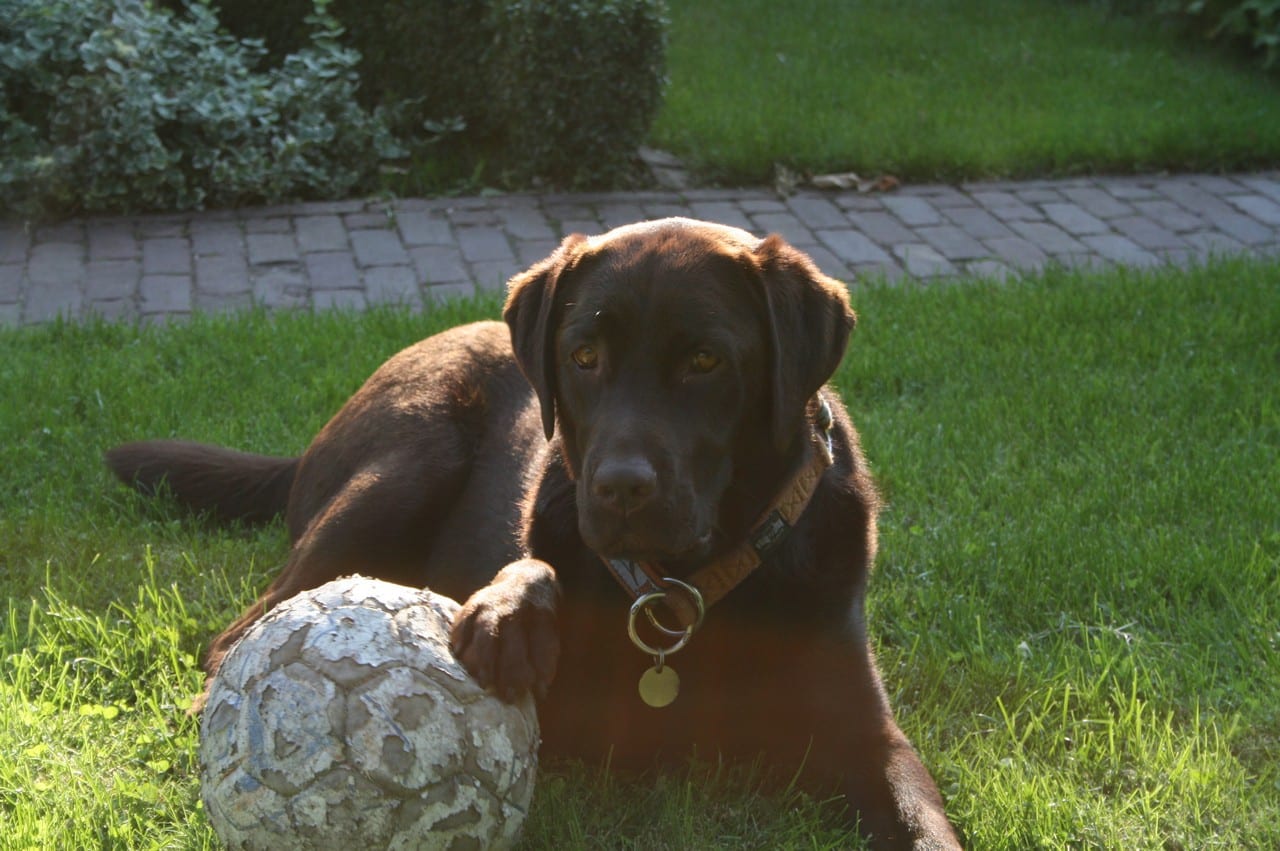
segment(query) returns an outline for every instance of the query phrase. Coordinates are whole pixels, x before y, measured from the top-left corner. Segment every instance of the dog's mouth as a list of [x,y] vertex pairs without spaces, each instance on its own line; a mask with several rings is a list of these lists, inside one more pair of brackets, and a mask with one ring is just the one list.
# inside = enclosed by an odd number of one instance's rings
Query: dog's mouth
[[598,555],[606,559],[655,564],[660,564],[673,573],[682,574],[705,560],[713,549],[715,536],[713,531],[697,534],[686,533],[665,537],[659,541],[654,541],[648,536],[623,528],[610,538],[600,539],[585,529],[581,530],[586,544]]

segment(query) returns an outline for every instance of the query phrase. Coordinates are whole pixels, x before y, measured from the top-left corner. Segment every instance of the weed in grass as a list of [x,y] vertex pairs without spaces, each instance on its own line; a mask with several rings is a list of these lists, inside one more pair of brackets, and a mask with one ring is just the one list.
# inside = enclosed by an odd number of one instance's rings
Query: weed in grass
[[[974,848],[1280,848],[1280,552],[1278,475],[1280,471],[1280,306],[1277,264],[1239,261],[1184,271],[1060,273],[1012,282],[857,288],[860,327],[835,382],[851,406],[888,504],[869,599],[872,634],[901,723],[941,783],[952,815]],[[498,313],[493,300],[423,316],[391,311],[360,315],[203,317],[169,328],[64,325],[0,332],[0,386],[22,404],[0,406],[0,569],[6,600],[0,632],[0,847],[207,848],[215,842],[198,807],[194,726],[182,711],[198,686],[200,648],[278,568],[288,547],[282,528],[220,530],[132,496],[108,479],[99,452],[122,439],[177,435],[277,453],[295,453],[380,361],[413,340],[456,322]],[[811,800],[762,795],[753,773],[700,765],[664,778],[613,778],[593,767],[549,765],[543,775],[523,846],[529,848],[836,848],[848,839]]]

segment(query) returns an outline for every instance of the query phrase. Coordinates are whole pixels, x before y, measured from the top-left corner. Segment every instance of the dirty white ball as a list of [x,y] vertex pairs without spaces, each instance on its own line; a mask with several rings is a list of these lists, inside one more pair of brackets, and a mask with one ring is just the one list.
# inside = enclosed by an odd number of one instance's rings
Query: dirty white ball
[[463,849],[507,847],[515,842],[533,793],[539,735],[532,698],[512,706],[486,693],[451,655],[447,634],[458,603],[434,593],[352,576],[297,595],[256,622],[230,650],[212,684],[200,727],[201,794],[208,818],[223,841],[234,849],[353,848]]

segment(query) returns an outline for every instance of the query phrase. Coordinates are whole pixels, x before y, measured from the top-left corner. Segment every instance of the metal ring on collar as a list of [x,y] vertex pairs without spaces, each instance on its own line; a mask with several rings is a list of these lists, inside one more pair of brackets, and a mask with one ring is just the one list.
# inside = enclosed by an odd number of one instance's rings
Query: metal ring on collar
[[[705,616],[705,606],[701,593],[693,586],[680,580],[664,578],[663,582],[673,585],[687,593],[694,603],[697,611],[697,617],[693,623],[681,630],[673,630],[662,625],[653,613],[652,606],[662,600],[669,592],[664,590],[647,593],[636,599],[631,607],[628,620],[628,634],[635,646],[651,656],[670,655],[683,648],[696,630],[701,624]],[[636,626],[636,617],[643,610],[653,626],[668,636],[676,639],[672,645],[666,648],[656,648],[650,645],[639,636]]]

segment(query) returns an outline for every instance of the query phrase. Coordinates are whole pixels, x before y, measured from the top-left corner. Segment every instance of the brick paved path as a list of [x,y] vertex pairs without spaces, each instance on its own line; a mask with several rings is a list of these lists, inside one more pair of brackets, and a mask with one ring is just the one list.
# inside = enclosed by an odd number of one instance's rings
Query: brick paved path
[[422,308],[439,299],[501,289],[510,275],[547,255],[563,235],[575,231],[592,233],[642,219],[680,214],[739,226],[760,234],[777,232],[809,253],[824,271],[847,282],[869,273],[926,280],[959,274],[1006,275],[1055,263],[1078,265],[1189,263],[1220,253],[1280,254],[1280,172],[1223,176],[1132,177],[905,187],[890,194],[803,192],[783,199],[769,189],[664,191],[586,195],[516,195],[425,200],[318,203],[219,212],[74,221],[28,229],[17,223],[0,223],[0,324],[10,326],[89,316],[156,319],[259,304],[271,308],[356,308],[392,301]]

